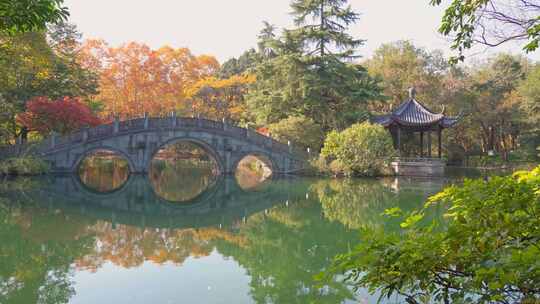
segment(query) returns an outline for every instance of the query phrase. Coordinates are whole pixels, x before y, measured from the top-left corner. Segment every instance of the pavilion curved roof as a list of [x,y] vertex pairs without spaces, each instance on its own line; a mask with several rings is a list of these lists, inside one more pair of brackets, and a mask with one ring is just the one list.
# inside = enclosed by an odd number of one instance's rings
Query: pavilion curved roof
[[417,128],[426,128],[438,125],[443,128],[450,128],[458,122],[459,118],[455,117],[449,117],[445,116],[444,111],[440,113],[434,113],[419,102],[413,98],[410,98],[403,103],[390,114],[378,116],[373,119],[373,122],[380,124],[386,127],[395,124],[406,127]]

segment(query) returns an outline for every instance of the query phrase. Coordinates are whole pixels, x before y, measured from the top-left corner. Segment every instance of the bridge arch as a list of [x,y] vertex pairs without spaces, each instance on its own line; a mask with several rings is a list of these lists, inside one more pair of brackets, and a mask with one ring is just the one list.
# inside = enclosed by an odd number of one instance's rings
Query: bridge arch
[[168,117],[155,118],[147,117],[123,121],[116,120],[112,123],[84,129],[62,136],[54,134],[44,140],[39,144],[30,146],[23,144],[4,148],[0,147],[0,159],[16,155],[24,151],[28,151],[50,163],[52,173],[74,173],[84,158],[90,153],[96,150],[103,149],[110,150],[120,155],[126,159],[131,173],[147,173],[150,166],[150,161],[163,146],[174,141],[187,141],[195,144],[200,147],[217,161],[219,171],[224,174],[234,173],[238,161],[248,154],[263,154],[271,160],[274,173],[292,173],[302,169],[306,158],[290,146],[258,133],[250,129],[242,128],[228,122],[222,122],[196,118],[172,116]]
[[125,152],[120,149],[107,145],[102,146],[93,147],[84,151],[75,161],[72,167],[72,172],[78,172],[80,166],[84,159],[85,159],[93,153],[101,150],[110,151],[115,153],[119,155],[127,161],[130,173],[136,172],[136,168],[133,161],[129,155]]
[[232,166],[232,171],[235,172],[238,168],[239,165],[242,160],[249,156],[253,156],[257,158],[269,166],[272,171],[272,174],[279,172],[279,168],[277,165],[278,161],[272,158],[273,157],[269,154],[261,151],[248,151],[241,154],[240,155],[234,162]]
[[223,159],[219,154],[214,148],[204,141],[199,139],[187,136],[180,136],[178,137],[174,137],[167,140],[161,143],[154,149],[151,152],[146,165],[146,172],[150,172],[152,161],[158,152],[162,149],[168,145],[173,144],[177,142],[188,142],[193,144],[199,147],[205,151],[209,155],[214,159],[218,167],[219,174],[226,172],[226,168],[225,168]]

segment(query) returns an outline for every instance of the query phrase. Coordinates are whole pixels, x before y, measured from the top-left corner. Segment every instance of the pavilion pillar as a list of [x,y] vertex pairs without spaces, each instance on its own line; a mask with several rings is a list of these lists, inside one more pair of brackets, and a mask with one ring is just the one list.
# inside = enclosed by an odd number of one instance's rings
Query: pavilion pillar
[[424,155],[424,133],[422,130],[420,133],[420,155],[423,159]]
[[428,131],[427,135],[428,139],[427,137],[428,143],[428,157],[431,158],[432,156],[432,144],[431,135],[431,131]]
[[438,158],[442,158],[442,130],[440,127],[438,130]]

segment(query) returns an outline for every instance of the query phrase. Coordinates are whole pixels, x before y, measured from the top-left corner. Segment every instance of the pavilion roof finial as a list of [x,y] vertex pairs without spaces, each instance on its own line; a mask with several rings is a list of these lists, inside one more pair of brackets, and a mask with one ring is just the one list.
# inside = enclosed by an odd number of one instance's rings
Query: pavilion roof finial
[[413,87],[415,86],[411,87],[408,89],[409,97],[411,100],[415,99],[416,93],[416,89]]

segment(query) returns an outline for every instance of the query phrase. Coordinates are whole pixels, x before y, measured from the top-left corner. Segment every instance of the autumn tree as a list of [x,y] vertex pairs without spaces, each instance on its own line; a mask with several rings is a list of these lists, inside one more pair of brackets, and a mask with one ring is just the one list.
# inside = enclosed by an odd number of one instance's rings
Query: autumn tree
[[86,98],[97,93],[97,77],[92,72],[82,68],[78,61],[80,45],[80,35],[72,24],[60,23],[49,28],[48,33],[40,32],[31,32],[14,35],[0,35],[1,46],[0,51],[0,102],[5,104],[1,107],[7,111],[1,118],[0,125],[6,136],[3,140],[8,143],[15,137],[20,136],[26,138],[27,130],[23,127],[18,126],[15,118],[17,114],[25,110],[25,103],[35,97],[42,96],[57,99],[65,96]]
[[505,54],[500,54],[472,67],[458,68],[454,67],[444,76],[442,90],[441,99],[453,113],[461,112],[465,114],[458,125],[447,132],[447,148],[463,155],[485,155],[490,151],[499,153],[503,160],[509,160],[510,151],[521,149],[520,144],[524,134],[528,134],[533,126],[527,122],[526,116],[533,115],[534,111],[528,114],[523,105],[525,100],[519,91],[520,86],[528,74],[529,62],[522,57]]
[[187,102],[188,90],[201,79],[211,76],[218,70],[219,64],[214,57],[204,55],[195,56],[186,48],[175,49],[170,47],[163,47],[157,50],[152,50],[148,45],[133,42],[117,47],[111,47],[101,40],[90,40],[85,43],[81,60],[86,68],[96,71],[100,76],[100,92],[95,98],[103,103],[103,115],[141,116],[145,113],[152,115],[165,115],[173,110],[185,114],[191,110]]
[[82,128],[86,126],[95,126],[101,123],[100,119],[93,113],[89,107],[77,98],[66,97],[58,100],[51,100],[46,97],[37,97],[29,101],[26,106],[26,111],[17,116],[18,123],[25,127],[30,131],[35,131],[45,136],[53,131],[62,134],[66,134]]
[[192,115],[201,115],[210,119],[219,120],[225,119],[239,121],[245,114],[245,110],[244,93],[246,92],[248,85],[255,81],[255,77],[251,75],[235,75],[225,79],[220,79],[213,77],[209,77],[201,80],[195,84],[191,90],[192,110]]

